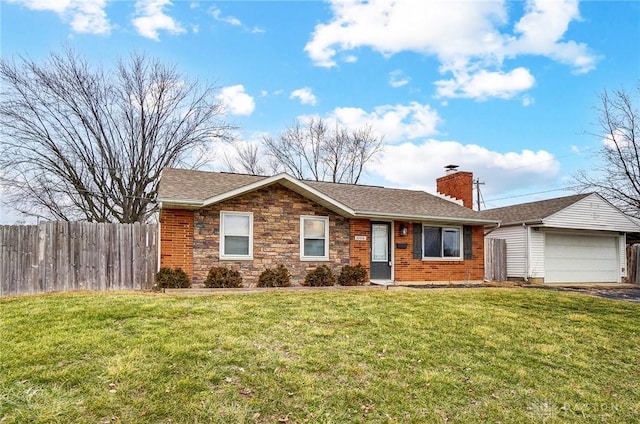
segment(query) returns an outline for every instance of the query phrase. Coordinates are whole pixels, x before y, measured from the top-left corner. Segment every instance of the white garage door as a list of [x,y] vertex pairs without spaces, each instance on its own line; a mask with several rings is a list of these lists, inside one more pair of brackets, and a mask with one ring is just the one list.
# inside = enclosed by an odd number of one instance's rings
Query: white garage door
[[576,282],[619,282],[618,238],[614,236],[594,236],[559,234],[546,233],[545,251],[545,282],[553,283]]

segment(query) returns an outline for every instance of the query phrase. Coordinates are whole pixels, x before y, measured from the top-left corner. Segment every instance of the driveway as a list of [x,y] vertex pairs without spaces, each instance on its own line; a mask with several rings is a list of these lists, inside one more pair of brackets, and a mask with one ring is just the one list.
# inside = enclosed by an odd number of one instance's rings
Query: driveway
[[568,291],[577,292],[610,299],[626,301],[640,303],[640,286],[636,287],[626,287],[622,288],[608,287],[603,287],[601,288],[592,286],[583,288],[574,286],[570,287],[562,287],[534,286],[528,288],[550,289],[548,290]]

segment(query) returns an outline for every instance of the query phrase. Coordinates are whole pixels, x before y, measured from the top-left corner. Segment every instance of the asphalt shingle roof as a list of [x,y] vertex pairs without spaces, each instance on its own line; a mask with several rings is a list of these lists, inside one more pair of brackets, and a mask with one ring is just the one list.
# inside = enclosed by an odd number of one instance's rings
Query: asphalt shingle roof
[[[404,216],[453,218],[459,220],[485,220],[489,222],[497,220],[482,216],[477,212],[445,199],[422,191],[396,189],[372,186],[310,181],[300,181],[304,184],[334,200],[361,214]],[[192,201],[199,202],[260,181],[269,177],[241,174],[209,172],[167,168],[163,170],[159,188],[158,200],[170,203],[188,202]]]
[[567,207],[592,194],[593,193],[584,193],[575,195],[514,205],[510,206],[481,211],[480,215],[485,218],[501,220],[503,225],[509,224],[541,221]]

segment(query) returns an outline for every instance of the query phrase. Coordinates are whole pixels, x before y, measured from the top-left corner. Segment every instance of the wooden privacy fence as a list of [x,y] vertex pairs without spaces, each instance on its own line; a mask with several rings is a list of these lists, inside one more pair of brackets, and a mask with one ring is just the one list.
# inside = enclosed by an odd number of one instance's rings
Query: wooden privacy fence
[[490,281],[507,281],[507,249],[506,240],[500,239],[485,238],[485,280]]
[[640,283],[640,244],[634,244],[627,247],[627,274],[626,283]]
[[60,291],[93,290],[147,289],[153,286],[157,265],[157,224],[103,224],[83,222],[46,222],[38,225],[22,226],[0,226],[0,296]]

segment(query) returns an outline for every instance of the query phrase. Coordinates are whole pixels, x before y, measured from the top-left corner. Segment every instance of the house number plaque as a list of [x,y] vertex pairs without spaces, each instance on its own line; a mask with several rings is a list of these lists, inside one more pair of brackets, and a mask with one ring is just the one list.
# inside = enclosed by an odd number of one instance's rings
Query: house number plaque
[[367,237],[365,236],[359,235],[361,236],[357,235],[355,237],[355,241],[366,241],[367,239]]

